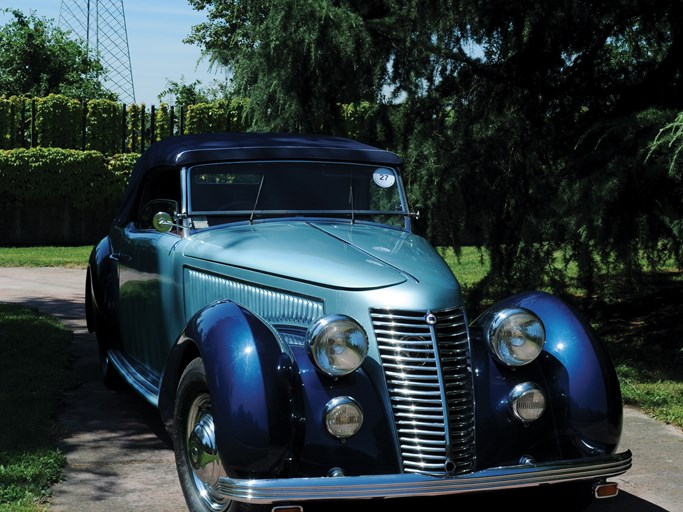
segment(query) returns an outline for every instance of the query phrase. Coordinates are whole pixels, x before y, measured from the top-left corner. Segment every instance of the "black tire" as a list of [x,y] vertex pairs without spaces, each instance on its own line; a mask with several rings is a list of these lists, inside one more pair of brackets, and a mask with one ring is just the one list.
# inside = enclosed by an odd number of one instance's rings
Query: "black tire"
[[86,300],[86,314],[91,325],[88,326],[94,331],[96,337],[98,348],[98,356],[101,375],[102,380],[105,386],[113,390],[121,390],[126,386],[126,382],[113,365],[107,351],[118,346],[118,337],[108,325],[103,315],[96,308],[92,297],[90,275],[88,271],[85,290]]
[[256,512],[269,509],[269,507],[257,506],[230,500],[216,493],[218,478],[226,475],[217,452],[213,426],[212,403],[208,387],[205,369],[201,358],[195,358],[185,369],[179,381],[176,398],[174,416],[173,440],[177,470],[181,487],[190,512]]
[[127,384],[126,382],[116,369],[112,363],[108,351],[108,347],[107,343],[100,340],[100,336],[96,332],[96,336],[98,344],[98,349],[99,363],[102,381],[107,388],[114,390],[121,390],[125,388]]

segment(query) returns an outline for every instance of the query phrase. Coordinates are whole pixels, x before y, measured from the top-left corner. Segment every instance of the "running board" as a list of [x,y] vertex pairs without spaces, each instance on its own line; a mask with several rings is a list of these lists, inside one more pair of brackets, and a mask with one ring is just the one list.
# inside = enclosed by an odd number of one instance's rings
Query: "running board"
[[159,378],[144,369],[141,365],[130,359],[120,350],[109,349],[108,354],[111,362],[124,379],[134,389],[154,407],[158,407],[159,387]]

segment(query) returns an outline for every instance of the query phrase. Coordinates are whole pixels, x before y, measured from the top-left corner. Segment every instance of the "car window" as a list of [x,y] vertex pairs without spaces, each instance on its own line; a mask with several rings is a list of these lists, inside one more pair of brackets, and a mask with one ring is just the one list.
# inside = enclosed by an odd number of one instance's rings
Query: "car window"
[[[171,214],[177,213],[180,202],[180,191],[181,187],[180,174],[179,170],[160,169],[155,172],[148,173],[141,187],[141,192],[137,217],[135,222],[136,227],[140,229],[152,229],[152,216],[159,211],[165,211]],[[175,208],[168,205],[175,204]],[[159,206],[166,205],[162,208]]]
[[271,217],[297,215],[333,217],[380,222],[402,227],[405,210],[399,181],[395,170],[387,167],[355,164],[319,162],[243,162],[235,163],[200,165],[189,169],[190,215]]

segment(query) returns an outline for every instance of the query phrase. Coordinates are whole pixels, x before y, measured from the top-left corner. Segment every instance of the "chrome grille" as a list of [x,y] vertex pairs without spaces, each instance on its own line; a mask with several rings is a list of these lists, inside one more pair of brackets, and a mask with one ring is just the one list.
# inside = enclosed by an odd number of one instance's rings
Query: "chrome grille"
[[470,352],[466,319],[462,307],[440,311],[408,311],[372,309],[370,312],[391,400],[399,440],[404,472],[441,476],[471,472],[474,464],[474,412]]

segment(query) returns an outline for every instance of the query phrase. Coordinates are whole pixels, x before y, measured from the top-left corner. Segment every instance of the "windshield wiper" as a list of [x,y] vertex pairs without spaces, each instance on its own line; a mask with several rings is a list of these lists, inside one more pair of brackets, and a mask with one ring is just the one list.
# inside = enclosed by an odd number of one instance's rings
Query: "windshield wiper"
[[264,183],[265,174],[262,174],[258,189],[256,198],[250,216],[249,221],[251,225],[253,222],[253,218],[257,207],[261,192],[263,183]]
[[353,185],[353,177],[350,176],[349,187],[349,201],[351,208],[351,223],[355,225],[355,211],[354,206]]

